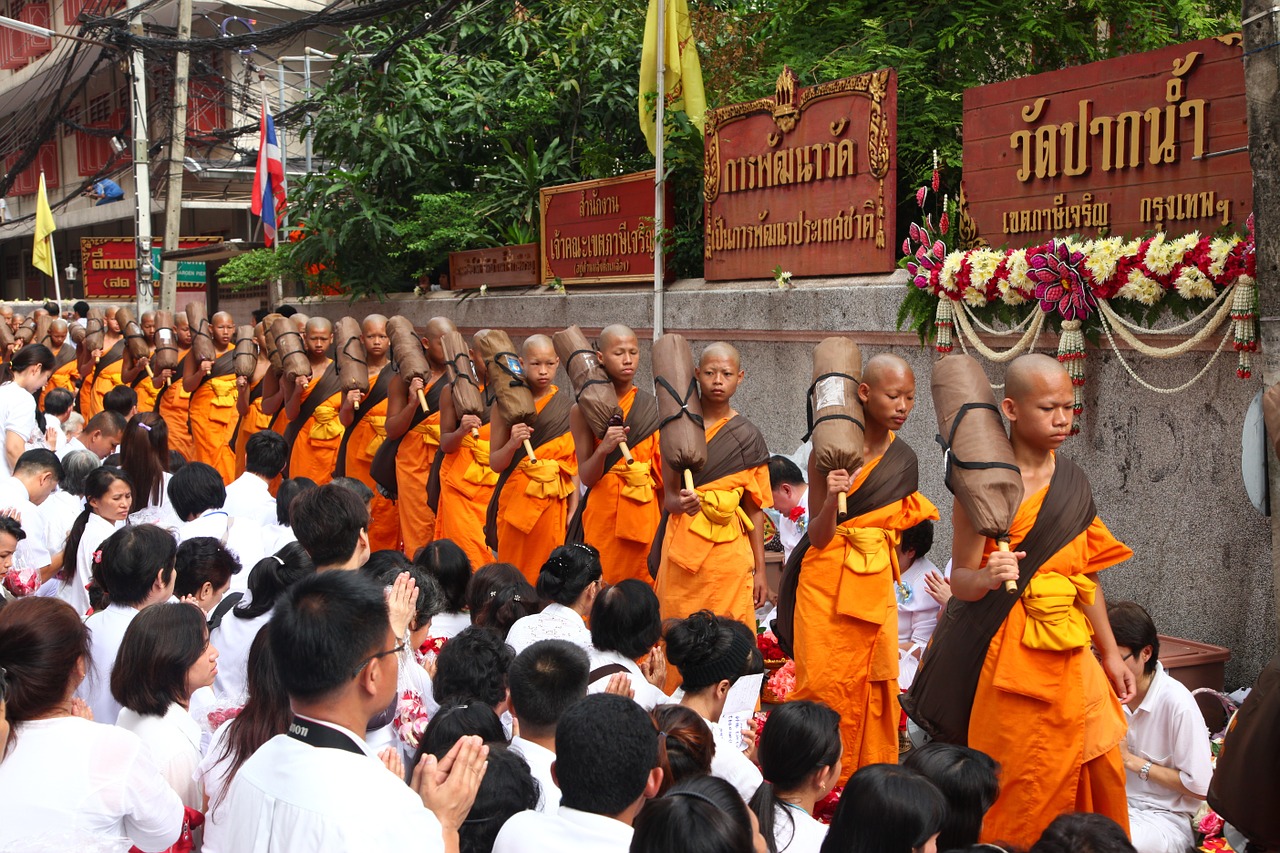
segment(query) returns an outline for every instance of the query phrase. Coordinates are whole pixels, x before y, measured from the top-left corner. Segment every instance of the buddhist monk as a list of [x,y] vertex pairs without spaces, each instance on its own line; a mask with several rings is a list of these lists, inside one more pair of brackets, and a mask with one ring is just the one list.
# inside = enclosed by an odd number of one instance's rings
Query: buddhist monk
[[193,338],[193,331],[185,311],[182,311],[175,314],[174,320],[177,343],[180,352],[184,352],[191,347]]
[[[388,408],[385,426],[388,440],[400,440],[396,455],[397,503],[404,553],[412,557],[434,537],[435,514],[425,499],[430,470],[440,444],[440,396],[447,383],[442,336],[456,330],[451,320],[436,316],[428,321],[423,342],[431,373],[427,382],[417,378],[407,381],[398,372],[392,376],[388,394]],[[423,392],[428,406],[423,410],[418,395]]]
[[318,317],[307,320],[303,338],[305,351],[312,368],[311,379],[299,375],[289,389],[285,404],[285,414],[289,421],[284,434],[291,447],[288,475],[292,477],[308,477],[322,485],[331,481],[344,426],[339,419],[342,396],[336,365],[329,356],[333,334],[331,321]]
[[155,346],[156,318],[155,312],[151,311],[147,311],[142,314],[138,321],[141,330],[149,346],[154,350]]
[[[163,387],[163,380],[154,375],[154,370],[150,369],[150,361],[155,351],[155,312],[145,312],[139,322],[139,329],[148,346],[148,358],[140,365],[129,357],[127,347],[123,375],[133,374],[135,378],[129,383],[138,396],[138,412],[154,412],[160,391]],[[147,331],[149,322],[150,332]]]
[[279,398],[280,383],[278,374],[272,368],[267,352],[267,345],[263,328],[255,325],[254,338],[257,348],[257,359],[252,377],[237,377],[237,409],[238,419],[232,442],[234,448],[237,471],[243,471],[245,466],[245,453],[247,441],[254,433],[270,427],[272,416],[282,403],[278,398],[276,409],[269,413],[263,407],[264,399],[270,397]]
[[[897,582],[901,578],[895,550],[902,532],[923,520],[938,518],[937,508],[914,488],[919,473],[916,456],[896,435],[914,407],[915,377],[908,363],[895,356],[881,353],[867,362],[857,392],[864,408],[864,464],[858,471],[832,470],[824,480],[810,457],[810,519],[806,535],[791,558],[802,560],[796,599],[794,645],[797,681],[794,698],[822,701],[840,713],[843,748],[842,784],[857,768],[874,763],[897,763],[899,722]],[[889,497],[848,518],[837,518],[837,496],[847,493],[856,507],[858,491],[877,491],[886,476],[899,481]]]
[[703,609],[741,621],[755,632],[755,608],[765,603],[768,593],[764,572],[763,508],[771,504],[767,447],[758,429],[732,407],[732,397],[745,376],[738,351],[729,343],[711,343],[702,353],[697,372],[708,446],[708,462],[694,477],[695,490],[673,488],[682,478],[663,457],[663,483],[672,484],[663,494],[667,517],[664,536],[654,547],[660,548],[655,587],[663,619],[682,618]]
[[178,353],[178,370],[165,370],[156,372],[156,379],[159,384],[155,410],[165,421],[169,431],[169,448],[180,452],[188,461],[193,461],[195,454],[194,442],[189,427],[189,410],[191,394],[184,386],[183,366],[191,347],[192,335],[186,312],[177,312],[174,317],[174,335]]
[[[525,382],[533,392],[537,414],[534,426],[504,421],[499,404],[492,406],[490,467],[501,474],[488,507],[485,532],[487,545],[496,552],[497,560],[515,565],[533,586],[552,550],[564,544],[568,518],[575,511],[578,496],[573,436],[570,427],[571,394],[562,394],[553,382],[560,363],[551,339],[541,334],[527,338],[520,350]],[[528,459],[523,444],[529,440],[537,461]]]
[[[82,385],[81,412],[88,418],[102,409],[102,397],[114,387],[131,382],[136,376],[137,367],[131,372],[127,383],[122,376],[124,356],[124,341],[114,307],[104,310],[104,339],[101,349],[92,352],[93,364],[87,373],[82,369],[82,375],[86,376],[85,382],[89,387],[86,393]],[[88,412],[84,411],[87,404]]]
[[[484,527],[487,507],[499,476],[490,466],[490,412],[487,408],[481,415],[467,414],[459,416],[454,404],[453,385],[442,390],[440,401],[441,444],[431,477],[439,482],[434,539],[450,539],[465,551],[474,569],[493,561],[493,554],[485,542]],[[481,390],[487,380],[485,363],[471,354]],[[454,383],[468,380],[455,378]]]
[[[632,577],[652,585],[647,560],[662,514],[657,401],[653,394],[638,389],[633,382],[640,355],[638,337],[625,325],[612,325],[603,329],[597,341],[597,358],[613,384],[624,418],[623,425],[611,427],[598,440],[575,403],[570,415],[580,482],[586,490],[575,518],[570,522],[567,539],[591,544],[599,551],[605,581],[611,585]],[[628,465],[619,447],[626,440],[634,462]]]
[[[370,504],[369,543],[373,551],[400,548],[400,526],[397,502],[381,494],[370,472],[373,455],[387,438],[388,390],[394,373],[389,357],[390,341],[387,332],[387,317],[373,313],[364,319],[361,329],[361,341],[365,349],[370,392],[366,395],[357,390],[347,391],[342,400],[340,418],[345,430],[339,449],[334,472],[334,476],[354,478],[367,485],[374,494]],[[425,502],[425,491],[412,495],[411,499]]]
[[59,318],[52,321],[49,328],[49,340],[48,345],[55,357],[55,369],[44,390],[45,395],[54,388],[62,388],[75,395],[80,378],[75,347],[67,341],[69,330],[67,322]]
[[235,322],[228,312],[216,312],[208,327],[216,359],[197,361],[193,349],[184,361],[182,385],[191,395],[189,405],[189,424],[195,452],[195,460],[214,467],[228,486],[236,477],[234,452],[230,443],[238,417],[237,400],[237,379],[233,372]]
[[[1127,730],[1121,706],[1136,687],[1113,638],[1097,573],[1132,556],[1095,515],[1086,528],[1041,563],[990,643],[973,700],[968,745],[992,756],[1001,766],[1001,795],[983,822],[982,840],[999,839],[1028,848],[1057,814],[1076,811],[1100,812],[1128,829],[1124,766],[1119,745]],[[1053,491],[1071,487],[1088,493],[1088,482],[1073,464],[1055,454],[1072,429],[1073,386],[1065,369],[1049,355],[1033,354],[1015,359],[1006,373],[1006,397],[1000,405],[1009,423],[1014,454],[1023,479],[1025,497],[1010,530],[1014,551],[998,552],[996,542],[977,533],[959,501],[954,504],[952,592],[961,602],[1008,595],[1002,584],[1019,579],[1019,561],[1029,553],[1021,549],[1042,507],[1059,497]]]
[[4,322],[9,327],[11,331],[16,331],[15,312],[12,306],[7,305],[0,305],[0,322]]

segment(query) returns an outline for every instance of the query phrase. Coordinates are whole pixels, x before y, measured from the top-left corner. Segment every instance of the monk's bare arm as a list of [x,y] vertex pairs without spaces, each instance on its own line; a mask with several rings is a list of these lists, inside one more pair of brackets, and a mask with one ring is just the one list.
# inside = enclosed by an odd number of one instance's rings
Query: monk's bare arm
[[810,545],[815,548],[821,549],[826,547],[834,537],[839,521],[836,517],[838,502],[834,497],[849,486],[847,472],[840,471],[832,472],[825,480],[819,475],[811,456],[808,467],[809,491],[809,523],[807,529]]
[[146,367],[150,359],[145,357],[140,359],[135,360],[130,367],[124,367],[122,362],[121,380],[123,384],[132,385],[139,375],[145,371]]
[[201,363],[195,358],[194,349],[191,349],[188,353],[182,364],[182,369],[183,373],[182,380],[183,388],[189,393],[194,393],[200,385],[200,381],[204,374],[201,368]]
[[700,510],[700,500],[696,492],[682,488],[683,474],[672,468],[664,457],[662,464],[663,479],[665,487],[663,491],[663,504],[665,511],[672,515],[681,514],[694,515]]
[[469,430],[468,422],[479,423],[479,419],[473,416],[458,417],[454,407],[451,387],[445,387],[440,395],[441,451],[447,454],[458,452]]
[[756,607],[761,607],[768,601],[769,593],[765,568],[765,556],[763,536],[765,514],[762,509],[750,496],[744,496],[744,508],[752,524],[752,529],[747,532],[753,556],[753,602]]
[[966,601],[978,601],[990,591],[1002,585],[1005,580],[1018,580],[1018,560],[1025,552],[993,552],[984,567],[983,560],[986,538],[977,532],[960,502],[953,503],[953,539],[951,585],[952,594],[958,599]]
[[303,398],[302,390],[310,383],[307,377],[297,376],[292,383],[286,382],[287,390],[285,398],[285,415],[290,421],[295,420],[298,416]]
[[572,518],[576,513],[578,505],[581,499],[581,482],[579,477],[575,475],[572,479],[573,489],[566,500],[567,505],[566,509],[567,513],[567,518]]
[[[1122,659],[1109,623],[1105,598],[1102,588],[1099,584],[1096,589],[1093,603],[1080,605],[1093,630],[1093,644],[1097,651],[1103,667],[1120,701],[1127,702],[1132,696],[1136,688],[1134,676]],[[1097,585],[1097,573],[1091,573],[1086,576]]]
[[416,379],[411,383],[406,383],[401,375],[397,374],[391,378],[387,399],[388,404],[385,428],[388,440],[401,439],[408,431],[412,422],[417,404],[415,387],[420,388],[422,384],[420,379]]
[[588,488],[593,487],[604,474],[604,457],[608,454],[601,455],[594,435],[581,414],[578,404],[573,404],[570,413],[570,425],[579,466],[578,478]]
[[287,387],[281,381],[282,377],[273,369],[269,369],[263,380],[263,392],[260,406],[263,412],[268,415],[275,415],[283,405]]
[[519,442],[512,443],[512,429],[503,418],[499,405],[495,404],[491,407],[490,424],[490,468],[496,472],[505,471],[514,457]]

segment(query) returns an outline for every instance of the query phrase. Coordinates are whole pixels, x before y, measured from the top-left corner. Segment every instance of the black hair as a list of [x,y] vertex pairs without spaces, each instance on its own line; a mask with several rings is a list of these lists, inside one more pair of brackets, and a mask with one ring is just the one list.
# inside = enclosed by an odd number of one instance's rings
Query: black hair
[[283,317],[288,318],[298,313],[298,309],[293,306],[288,304],[284,304],[276,308],[276,313],[280,314]]
[[85,300],[80,300],[73,303],[72,310],[79,318],[86,318],[90,310],[89,304]]
[[564,640],[549,639],[535,642],[516,655],[507,671],[512,710],[522,728],[535,735],[544,737],[552,734],[559,720],[567,709],[587,695],[588,679],[591,668],[588,655],[581,647]]
[[58,302],[51,300],[46,300],[43,307],[55,320],[60,315],[60,307]]
[[347,489],[356,495],[363,503],[367,504],[372,500],[374,495],[372,489],[367,485],[358,479],[350,477],[335,477],[330,482],[334,485]]
[[363,660],[384,650],[389,632],[387,603],[382,587],[357,572],[325,572],[304,577],[287,590],[275,609],[268,624],[271,648],[290,699],[309,701],[323,699],[352,681]]
[[596,598],[590,614],[590,627],[593,647],[602,651],[614,651],[631,660],[644,656],[661,639],[662,625],[658,598],[649,584],[636,579],[626,579],[601,592]]
[[26,538],[26,534],[18,520],[8,515],[0,515],[0,534],[6,534],[12,537],[19,542]]
[[304,493],[318,488],[318,484],[310,478],[304,477],[293,477],[282,481],[277,491],[277,523],[283,526],[291,526],[291,508],[294,501]]
[[103,395],[102,402],[103,410],[116,412],[125,418],[131,417],[135,412],[138,402],[137,392],[129,386],[121,384],[116,386]]
[[686,779],[700,775],[709,775],[716,749],[714,736],[709,726],[697,712],[685,706],[676,704],[663,704],[655,707],[649,714],[661,734],[659,762],[663,770],[663,779],[659,791],[660,795]]
[[538,575],[536,587],[539,597],[567,606],[572,605],[591,584],[601,579],[602,569],[597,548],[583,543],[559,546],[553,550]]
[[901,537],[900,547],[903,552],[910,550],[914,551],[915,559],[925,558],[932,546],[934,537],[934,526],[932,521],[926,519],[902,532]]
[[289,699],[282,683],[270,648],[268,631],[260,630],[251,642],[247,659],[247,680],[248,698],[242,710],[228,725],[219,760],[227,762],[223,788],[217,799],[209,804],[215,807],[223,799],[242,764],[268,740],[287,731],[292,715]]
[[64,476],[63,466],[54,452],[46,448],[35,448],[22,453],[15,462],[12,473],[15,475],[28,470],[38,475],[47,472],[53,474],[55,481],[61,483]]
[[207,510],[220,508],[224,505],[226,498],[225,484],[220,473],[213,467],[203,462],[189,462],[173,475],[168,486],[168,493],[172,507],[181,521],[189,521],[199,516]]
[[422,736],[411,766],[415,766],[422,757],[429,754],[441,760],[463,736],[480,736],[484,741],[505,743],[507,739],[500,719],[492,707],[479,702],[457,704],[445,704],[432,716]]
[[110,674],[110,693],[120,705],[144,716],[164,716],[171,704],[188,701],[187,673],[208,647],[208,632],[202,610],[187,603],[164,603],[145,608],[133,618],[125,632]]
[[159,506],[163,501],[164,474],[169,470],[169,428],[163,418],[155,412],[138,412],[128,421],[121,439],[121,467],[129,474],[134,486],[132,512],[138,512],[150,506]]
[[1030,849],[1028,853],[1135,853],[1135,849],[1122,827],[1110,818],[1100,814],[1084,813],[1061,814],[1053,820]]
[[138,605],[147,599],[158,576],[166,585],[174,573],[177,545],[172,534],[154,524],[129,525],[113,532],[101,545],[101,559],[93,565],[93,579],[113,603],[123,605]]
[[365,504],[352,490],[330,483],[299,495],[290,510],[293,533],[308,552],[317,567],[337,565],[351,559],[359,544],[360,534],[368,528],[369,514]]
[[127,422],[126,418],[117,412],[104,409],[93,415],[86,423],[82,433],[86,434],[97,431],[107,435],[121,435]]
[[74,403],[74,397],[71,392],[64,388],[56,387],[43,396],[42,402],[45,413],[52,416],[59,417],[69,411]]
[[788,457],[780,455],[772,455],[768,464],[770,484],[775,488],[783,484],[798,486],[805,485],[805,479],[801,470],[795,462]]
[[71,558],[64,561],[62,576],[65,583],[70,584],[78,582],[84,583],[84,579],[76,580],[80,568],[76,565],[79,546],[90,516],[93,512],[88,500],[99,500],[105,496],[115,482],[122,481],[131,486],[129,478],[121,469],[110,466],[100,466],[92,470],[85,479],[83,496],[86,501],[86,506],[73,523],[63,552]]
[[452,540],[444,539],[431,542],[419,550],[413,561],[438,582],[445,599],[444,613],[461,613],[466,606],[466,597],[467,587],[472,575],[472,567],[466,552]]
[[1135,602],[1129,601],[1119,601],[1108,604],[1107,615],[1116,644],[1126,649],[1135,656],[1139,655],[1143,648],[1150,646],[1152,650],[1151,656],[1144,665],[1144,674],[1149,675],[1153,674],[1159,661],[1160,649],[1160,640],[1153,620],[1145,608]]
[[635,818],[630,853],[665,853],[676,850],[686,853],[749,853],[754,850],[754,839],[747,809],[734,787],[723,779],[710,776],[702,776],[689,779],[673,787],[662,797],[648,801]]
[[459,853],[491,853],[498,832],[512,815],[536,808],[540,794],[539,784],[533,777],[528,764],[522,755],[502,744],[490,743],[488,757],[488,769],[481,781],[473,805],[459,828]]
[[269,313],[271,313],[270,309],[265,307],[260,307],[252,311],[251,315],[255,324],[261,323]]
[[41,344],[29,344],[24,346],[15,353],[10,360],[11,375],[15,375],[34,366],[38,366],[43,371],[53,371],[55,363],[55,357],[49,348]]
[[668,660],[680,670],[686,694],[692,694],[713,686],[724,680],[735,681],[745,673],[751,663],[751,650],[757,647],[753,640],[744,640],[744,636],[733,628],[733,620],[702,610],[682,620],[669,620],[665,628]]
[[186,457],[182,452],[175,449],[171,449],[169,453],[169,473],[175,474],[189,463]]
[[939,833],[938,850],[948,850],[978,843],[984,817],[999,795],[999,764],[987,754],[964,746],[934,741],[909,752],[902,765],[931,780],[943,794],[948,804],[947,816]]
[[180,598],[198,593],[206,582],[216,591],[228,585],[232,576],[240,572],[241,564],[237,556],[215,537],[195,537],[181,542],[177,548],[175,567],[177,575],[173,594]]
[[611,817],[623,812],[643,795],[651,772],[658,764],[658,732],[648,714],[633,700],[613,694],[591,694],[572,706],[563,714],[557,727],[555,740],[556,774],[561,793],[561,806]]
[[262,559],[251,569],[248,579],[249,601],[238,605],[232,611],[233,615],[242,619],[254,619],[272,610],[281,594],[298,581],[314,572],[314,565],[304,548],[297,541],[285,545],[274,554]]
[[274,430],[262,429],[250,436],[245,445],[245,471],[271,480],[280,473],[288,462],[289,454],[289,447],[285,438]]
[[411,625],[411,630],[417,630],[428,624],[437,614],[443,611],[444,597],[437,583],[419,567],[409,562],[403,553],[397,550],[386,549],[373,552],[367,562],[359,570],[386,587],[393,585],[401,573],[408,573],[416,583],[417,595],[414,620]]
[[[809,701],[792,701],[779,706],[769,715],[760,737],[757,756],[764,780],[750,801],[750,806],[759,819],[760,829],[771,853],[778,853],[774,824],[776,812],[781,802],[778,795],[800,790],[813,775],[824,768],[839,767],[842,750],[840,731],[840,715],[825,704]],[[794,821],[789,810],[784,808],[783,812],[794,833]]]
[[[0,668],[5,669],[7,682],[6,715],[10,722],[16,724],[50,715],[65,700],[78,661],[84,659],[88,669],[91,654],[89,630],[75,608],[58,598],[28,596],[12,601],[0,609]],[[9,748],[20,734],[11,731]]]
[[495,708],[506,699],[508,671],[515,653],[498,634],[484,628],[470,627],[462,631],[446,643],[437,656],[436,671],[433,681],[433,696],[438,704],[480,702]]
[[861,767],[849,778],[821,848],[821,853],[909,853],[922,846],[942,828],[947,810],[945,798],[932,782],[915,772],[893,764],[872,764]]

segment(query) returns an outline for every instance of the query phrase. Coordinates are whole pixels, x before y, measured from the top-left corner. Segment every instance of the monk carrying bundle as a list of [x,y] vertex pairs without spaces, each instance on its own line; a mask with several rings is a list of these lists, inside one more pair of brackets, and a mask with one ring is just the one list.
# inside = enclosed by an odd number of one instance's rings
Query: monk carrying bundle
[[486,369],[483,361],[474,361],[472,352],[458,332],[449,332],[441,338],[445,354],[454,374],[452,384],[441,393],[441,432],[440,453],[434,462],[427,493],[437,493],[435,539],[449,538],[465,551],[475,569],[493,560],[492,553],[486,543],[484,529],[487,508],[499,475],[490,465],[490,407],[485,398]]

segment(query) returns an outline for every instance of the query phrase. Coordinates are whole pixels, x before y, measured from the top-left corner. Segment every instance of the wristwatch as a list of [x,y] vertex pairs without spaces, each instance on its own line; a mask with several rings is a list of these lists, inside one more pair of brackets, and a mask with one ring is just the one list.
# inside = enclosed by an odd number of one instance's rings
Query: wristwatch
[[1148,780],[1150,771],[1153,765],[1152,761],[1148,760],[1141,768],[1138,774],[1140,779],[1144,782]]

